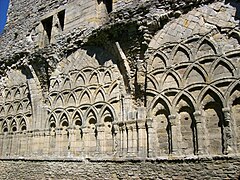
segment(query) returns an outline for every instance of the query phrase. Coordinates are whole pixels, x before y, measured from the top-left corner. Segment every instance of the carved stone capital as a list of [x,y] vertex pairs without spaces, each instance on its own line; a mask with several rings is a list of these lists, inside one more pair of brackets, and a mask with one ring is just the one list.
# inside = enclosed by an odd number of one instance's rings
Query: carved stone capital
[[168,116],[170,122],[172,126],[176,126],[176,118],[177,116],[173,114],[172,114]]
[[201,123],[202,112],[200,111],[196,111],[193,113],[196,123]]

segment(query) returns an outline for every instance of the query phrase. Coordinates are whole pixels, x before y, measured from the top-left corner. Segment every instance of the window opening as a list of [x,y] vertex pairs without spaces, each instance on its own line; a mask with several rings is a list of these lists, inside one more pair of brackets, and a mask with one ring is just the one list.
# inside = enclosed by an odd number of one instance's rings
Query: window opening
[[60,25],[61,30],[63,31],[64,30],[64,26],[65,14],[65,10],[58,12],[58,18]]
[[112,3],[113,5],[112,0],[105,0],[105,3],[107,10],[108,13],[112,12]]
[[47,37],[46,37],[49,44],[51,40],[52,26],[53,20],[53,16],[50,16],[49,18],[42,20],[42,24],[47,35]]

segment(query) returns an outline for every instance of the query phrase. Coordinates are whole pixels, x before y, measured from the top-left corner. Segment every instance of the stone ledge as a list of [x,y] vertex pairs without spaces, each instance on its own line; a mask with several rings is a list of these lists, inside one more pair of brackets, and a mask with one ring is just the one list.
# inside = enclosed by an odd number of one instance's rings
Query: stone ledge
[[100,163],[102,162],[119,163],[123,163],[127,162],[134,163],[148,162],[157,163],[162,163],[166,162],[171,163],[171,162],[176,163],[176,162],[180,163],[189,162],[200,162],[198,161],[204,162],[208,161],[225,160],[236,160],[240,161],[240,154],[236,154],[238,155],[232,155],[224,156],[226,155],[221,156],[215,155],[217,156],[202,156],[182,157],[177,156],[173,157],[174,156],[163,158],[107,158],[103,159],[93,158],[68,158],[64,157],[60,158],[61,157],[51,158],[35,158],[29,157],[31,158],[25,157],[19,157],[13,158],[15,157],[4,158],[0,158],[0,161],[23,161],[42,162],[46,161],[49,162],[85,162],[83,163],[92,162],[96,162]]

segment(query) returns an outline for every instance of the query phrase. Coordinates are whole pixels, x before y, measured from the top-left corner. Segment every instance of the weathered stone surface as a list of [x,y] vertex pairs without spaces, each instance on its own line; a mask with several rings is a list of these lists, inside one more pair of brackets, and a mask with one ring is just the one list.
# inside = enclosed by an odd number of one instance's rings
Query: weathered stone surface
[[9,18],[4,34],[0,38],[0,149],[0,168],[3,179],[25,178],[32,179],[40,178],[45,179],[104,179],[187,179],[233,179],[239,177],[240,131],[240,90],[239,79],[240,75],[239,16],[239,1],[172,1],[168,0],[160,1],[145,0],[137,1],[84,1],[80,0],[58,1],[19,1],[12,0],[10,5]]

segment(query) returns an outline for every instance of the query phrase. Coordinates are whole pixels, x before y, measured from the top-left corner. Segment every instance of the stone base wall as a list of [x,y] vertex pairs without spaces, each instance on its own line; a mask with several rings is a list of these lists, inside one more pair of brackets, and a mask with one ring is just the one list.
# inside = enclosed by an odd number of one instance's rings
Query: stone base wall
[[0,161],[0,167],[1,175],[0,179],[15,179],[16,177],[19,179],[238,179],[240,175],[240,158],[235,158],[225,159],[217,158],[215,159],[191,160],[153,161],[149,160],[144,162],[142,161],[115,161],[110,162],[104,161],[97,162],[85,161],[42,161],[20,160],[4,160]]

